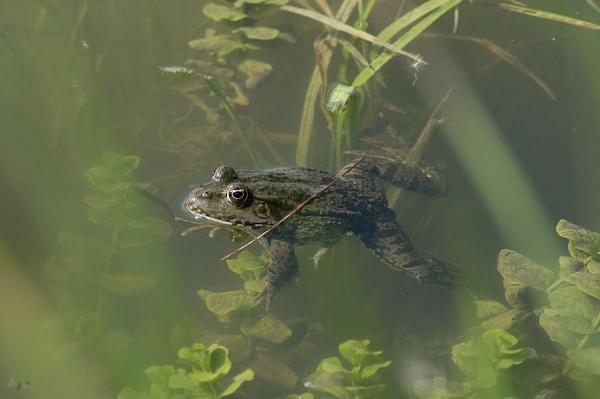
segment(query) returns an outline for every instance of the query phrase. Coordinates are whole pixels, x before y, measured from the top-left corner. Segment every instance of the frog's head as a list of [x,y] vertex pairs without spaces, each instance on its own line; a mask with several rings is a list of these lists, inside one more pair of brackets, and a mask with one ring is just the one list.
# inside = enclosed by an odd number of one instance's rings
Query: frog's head
[[201,223],[205,222],[223,225],[256,227],[270,225],[276,222],[275,218],[272,214],[271,206],[266,198],[261,198],[253,192],[253,188],[249,182],[244,181],[232,167],[226,166],[221,166],[215,170],[210,182],[195,188],[186,196],[183,205],[184,211],[192,215],[195,222]]

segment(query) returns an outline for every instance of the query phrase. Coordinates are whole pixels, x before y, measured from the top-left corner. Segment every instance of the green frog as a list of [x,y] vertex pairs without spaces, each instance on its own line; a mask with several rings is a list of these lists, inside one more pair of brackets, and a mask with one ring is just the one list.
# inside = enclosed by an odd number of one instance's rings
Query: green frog
[[267,286],[265,293],[268,308],[275,293],[296,274],[299,265],[293,250],[296,245],[316,243],[330,246],[344,236],[355,235],[383,263],[395,270],[401,271],[425,284],[452,285],[455,276],[453,264],[443,260],[420,256],[396,220],[394,211],[389,207],[381,181],[387,182],[399,187],[429,195],[440,195],[446,191],[446,182],[435,169],[425,165],[409,166],[386,156],[364,155],[359,159],[351,162],[335,174],[311,168],[297,167],[282,167],[265,170],[237,170],[229,166],[219,166],[208,183],[193,188],[186,196],[183,205],[186,220],[200,224],[208,223],[233,229],[243,229],[256,236],[268,229],[323,187],[330,186],[292,216],[259,240],[270,256]]

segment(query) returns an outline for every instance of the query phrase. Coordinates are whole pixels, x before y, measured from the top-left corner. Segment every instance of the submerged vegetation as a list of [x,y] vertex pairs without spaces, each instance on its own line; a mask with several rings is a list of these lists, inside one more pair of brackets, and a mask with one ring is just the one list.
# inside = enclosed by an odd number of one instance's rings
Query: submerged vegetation
[[462,379],[449,381],[442,377],[415,383],[414,390],[418,397],[426,399],[443,398],[489,398],[522,397],[544,399],[577,397],[578,393],[588,395],[598,390],[600,379],[600,285],[600,234],[561,219],[556,228],[558,235],[567,239],[569,255],[558,258],[559,267],[547,268],[512,250],[502,250],[498,257],[498,269],[503,281],[506,305],[490,299],[474,301],[479,322],[469,340],[453,345],[451,352],[452,361],[464,375]]
[[[0,5],[0,44],[7,60],[1,67],[6,78],[3,119],[8,120],[1,161],[3,235],[0,250],[0,310],[0,372],[3,398],[71,397],[135,399],[236,398],[266,399],[461,398],[596,398],[600,379],[600,234],[561,219],[555,230],[568,241],[568,256],[560,256],[557,266],[543,265],[513,250],[501,250],[496,266],[503,283],[504,299],[477,297],[457,309],[451,324],[443,316],[451,294],[428,291],[421,296],[374,270],[350,246],[328,252],[319,271],[302,266],[302,298],[291,296],[266,313],[263,294],[269,261],[265,254],[245,251],[226,261],[228,270],[215,266],[223,248],[196,237],[173,240],[173,225],[139,190],[173,199],[183,185],[195,182],[219,164],[236,163],[257,168],[289,163],[337,170],[346,154],[358,150],[362,128],[372,125],[382,111],[401,126],[402,134],[417,142],[405,162],[417,162],[435,129],[450,120],[441,110],[446,107],[466,107],[469,118],[481,115],[464,97],[452,102],[463,77],[451,76],[424,99],[415,98],[425,72],[445,73],[446,64],[436,71],[435,52],[415,44],[453,42],[488,52],[480,73],[489,72],[500,59],[532,81],[536,90],[569,111],[569,138],[543,137],[531,147],[518,147],[522,154],[543,149],[539,142],[573,145],[570,153],[543,175],[565,172],[564,202],[572,203],[576,192],[582,209],[557,206],[552,210],[593,225],[598,220],[597,147],[587,109],[600,104],[598,89],[585,97],[579,88],[554,87],[545,80],[552,74],[523,54],[541,41],[533,34],[531,42],[496,41],[492,25],[461,32],[462,27],[479,12],[512,17],[514,21],[584,29],[566,36],[563,56],[595,78],[600,62],[594,48],[576,35],[587,30],[596,44],[600,27],[578,10],[600,11],[594,0],[581,1],[581,8],[554,3],[475,0],[377,1],[373,0],[210,0],[182,5],[143,2],[55,2],[28,0],[22,10],[15,4]],[[441,216],[443,206],[414,222],[420,204],[404,196],[397,211],[424,242],[422,231],[435,218],[452,232],[452,240],[431,233],[432,246],[448,246],[485,289],[488,269],[471,267],[510,242],[517,227],[505,231],[492,201],[508,203],[515,216],[528,224],[531,208],[520,210],[511,187],[510,160],[494,157],[507,135],[496,141],[470,143],[486,162],[499,162],[492,177],[472,174],[473,190],[482,196],[450,198],[453,215]],[[443,349],[422,356],[433,372],[404,375],[397,336],[414,321],[414,331],[432,344],[435,335],[448,335]],[[455,143],[456,156],[467,172],[474,162]],[[541,236],[538,253],[522,252],[534,258],[553,255]],[[531,201],[547,221],[559,217],[544,211],[546,203]],[[502,107],[520,107],[521,101],[502,99]],[[502,188],[485,193],[484,180]],[[554,124],[550,110],[535,111]],[[527,249],[538,245],[525,231]],[[404,205],[418,209],[407,216],[401,213]],[[488,210],[465,206],[464,198]],[[398,204],[399,192],[394,193],[389,203]],[[548,181],[526,187],[546,188]],[[473,121],[472,130],[486,131]],[[267,86],[276,79],[282,87]]]

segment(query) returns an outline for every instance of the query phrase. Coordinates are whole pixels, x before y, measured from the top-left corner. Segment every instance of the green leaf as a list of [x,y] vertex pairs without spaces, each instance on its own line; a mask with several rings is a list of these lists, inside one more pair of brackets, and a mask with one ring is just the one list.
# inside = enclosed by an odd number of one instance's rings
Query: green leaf
[[343,358],[350,362],[354,366],[360,366],[365,360],[378,359],[382,353],[381,351],[369,351],[368,348],[370,341],[366,339],[364,340],[350,340],[346,341],[339,345],[338,349]]
[[169,380],[171,376],[175,375],[176,371],[174,367],[170,365],[165,365],[163,366],[154,366],[146,369],[145,373],[146,377],[151,383],[151,387],[150,391],[151,395],[155,397],[159,397],[162,395],[166,397],[170,391],[169,386]]
[[570,278],[573,283],[582,291],[587,294],[597,299],[600,299],[600,274],[591,273],[583,271],[581,271],[572,274]]
[[567,286],[552,291],[549,295],[549,300],[552,308],[566,310],[571,314],[579,316],[590,321],[590,322],[600,314],[600,302],[581,292],[577,287],[571,286]]
[[196,343],[189,347],[183,347],[178,352],[179,358],[190,361],[193,365],[193,371],[187,375],[188,382],[181,376],[178,377],[177,384],[192,384],[196,386],[206,383],[210,383],[215,382],[227,374],[230,370],[232,366],[228,356],[228,350],[224,347],[220,345],[214,344],[207,348],[201,343]]
[[121,248],[132,248],[145,246],[149,244],[166,240],[171,236],[173,230],[170,224],[164,220],[156,217],[147,217],[142,221],[129,223],[120,230],[119,233],[117,245]]
[[257,352],[255,361],[249,366],[259,378],[277,386],[282,387],[289,391],[293,390],[295,388],[299,378],[298,376],[291,368],[281,361],[271,356],[267,355],[262,352]]
[[225,322],[230,322],[241,316],[258,305],[259,302],[257,301],[245,291],[241,290],[222,292],[213,292],[206,290],[199,290],[198,293],[200,297],[204,300],[209,310],[217,315],[220,321]]
[[305,385],[306,387],[316,391],[329,394],[338,399],[354,399],[354,395],[345,388],[345,381],[339,374],[331,373],[321,373],[317,372],[307,377]]
[[504,249],[500,251],[498,258],[498,270],[502,276],[505,288],[523,286],[533,287],[539,289],[544,289],[554,281],[554,273],[550,270],[536,263],[530,259],[514,251],[508,249]]
[[100,190],[105,192],[109,192],[114,190],[116,184],[123,181],[127,177],[138,167],[140,161],[139,157],[131,155],[128,156],[121,154],[109,152],[102,155],[100,164],[96,165],[89,169],[84,173],[90,183]]
[[185,369],[177,369],[176,374],[172,375],[169,380],[169,387],[173,389],[179,389],[187,391],[195,391],[198,386],[191,378],[187,373]]
[[231,21],[239,21],[246,18],[246,14],[242,10],[229,6],[213,3],[207,3],[203,8],[203,13],[208,17],[217,22],[224,20]]
[[362,378],[367,379],[375,375],[380,369],[389,367],[391,365],[391,361],[386,361],[384,362],[376,363],[365,366],[361,369],[360,374]]
[[188,41],[188,47],[193,50],[198,51],[230,53],[236,50],[245,48],[244,44],[235,37],[230,35],[217,35],[215,36],[202,38]]
[[571,257],[564,256],[560,256],[559,259],[560,274],[560,278],[570,282],[570,276],[574,273],[580,271],[585,267],[583,263]]
[[245,382],[250,381],[254,379],[254,373],[251,369],[247,369],[242,372],[234,377],[232,382],[218,395],[219,398],[224,397],[231,395],[237,391],[241,386]]
[[264,293],[267,287],[267,283],[266,279],[262,279],[264,280],[245,281],[244,284],[244,290],[250,294],[259,294]]
[[508,330],[524,316],[527,313],[520,309],[511,309],[501,314],[481,322],[481,326],[486,329],[492,329],[497,328],[505,330]]
[[328,111],[335,114],[339,114],[343,113],[347,111],[350,98],[358,92],[355,87],[346,85],[341,83],[334,83],[329,90],[326,98],[326,102],[325,106]]
[[[213,344],[205,350],[201,350],[203,354],[193,354],[191,348],[183,348],[178,352],[179,357],[185,359],[189,356],[189,360],[195,359],[194,364],[199,368],[189,375],[196,382],[213,382],[228,374],[232,366],[231,362],[228,356],[228,351],[224,346]],[[202,361],[197,361],[198,355],[203,356]],[[195,344],[195,347],[202,344]]]
[[247,250],[242,252],[235,258],[227,259],[226,262],[230,270],[239,275],[242,280],[247,281],[262,280],[266,277],[268,265],[268,259],[265,253],[262,253],[258,256]]
[[558,222],[556,229],[559,236],[563,237],[568,239],[573,248],[583,252],[589,256],[597,256],[600,248],[600,234],[588,230],[563,219]]
[[495,366],[499,369],[507,369],[513,366],[521,364],[527,360],[532,359],[537,357],[537,354],[535,350],[531,348],[523,348],[516,350],[516,352],[509,355],[498,360]]
[[280,31],[277,29],[266,27],[242,27],[233,31],[234,33],[241,32],[249,39],[267,41],[276,39],[279,35]]
[[147,399],[149,398],[147,394],[138,391],[131,388],[126,388],[122,390],[121,390],[117,396],[117,399]]
[[58,236],[59,243],[65,252],[72,254],[81,254],[91,258],[102,257],[106,257],[111,255],[116,251],[113,247],[102,240],[96,237],[90,235],[80,234],[60,233]]
[[349,386],[345,388],[353,394],[354,398],[361,399],[365,398],[381,397],[382,394],[385,393],[387,386],[386,384],[374,384],[376,385],[360,386]]
[[580,336],[566,328],[561,320],[550,314],[546,308],[544,311],[539,317],[539,325],[544,329],[551,340],[560,344],[568,348],[575,348],[580,339]]
[[280,344],[286,341],[292,334],[292,330],[284,323],[280,320],[269,314],[268,314],[257,320],[254,324],[247,326],[242,326],[240,329],[244,335],[264,340],[276,344]]
[[251,351],[250,344],[247,338],[240,334],[226,334],[222,335],[202,335],[202,342],[208,345],[217,344],[224,346],[228,349],[229,355],[233,362],[239,362],[243,361],[249,357]]
[[574,313],[567,309],[556,309],[548,308],[544,310],[544,314],[549,317],[552,317],[554,321],[562,325],[566,329],[579,334],[589,334],[593,332],[594,328],[592,321]]
[[474,302],[476,309],[476,315],[477,319],[482,320],[486,320],[498,316],[507,312],[508,310],[505,305],[501,304],[500,302],[489,300],[477,300]]
[[600,262],[599,262],[595,260],[590,260],[586,265],[586,266],[590,273],[596,274],[600,274]]
[[270,64],[266,63],[256,60],[250,59],[246,59],[238,66],[238,70],[248,76],[245,82],[245,87],[248,89],[254,89],[263,81],[269,76],[272,70],[272,66]]
[[332,357],[328,358],[322,359],[317,368],[317,372],[322,373],[338,373],[345,374],[351,372],[344,368],[341,361],[338,357]]
[[570,358],[574,361],[575,365],[583,371],[592,374],[600,376],[600,347],[591,347],[583,349],[569,352]]
[[501,329],[492,329],[490,330],[486,330],[482,335],[482,342],[500,353],[504,353],[518,343],[518,339],[514,336],[506,331]]
[[115,294],[126,296],[132,296],[140,294],[154,287],[158,283],[158,279],[148,276],[125,274],[112,274],[103,278],[102,283],[103,287]]

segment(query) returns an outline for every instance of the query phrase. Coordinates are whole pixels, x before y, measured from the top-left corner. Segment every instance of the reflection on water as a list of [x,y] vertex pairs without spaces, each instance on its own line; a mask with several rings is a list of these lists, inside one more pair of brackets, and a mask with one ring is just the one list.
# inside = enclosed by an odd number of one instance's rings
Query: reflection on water
[[[329,63],[328,82],[350,83],[377,52],[375,46],[342,34],[333,53],[320,24],[270,8],[253,11],[253,1],[240,2],[225,18],[241,20],[215,22],[202,13],[208,2],[184,1],[172,4],[139,0],[128,2],[26,1],[2,4],[0,23],[2,144],[0,148],[0,397],[5,398],[89,398],[122,397],[162,397],[159,392],[188,392],[194,397],[214,397],[218,393],[247,398],[303,397],[447,397],[451,395],[593,398],[598,385],[598,250],[594,231],[600,231],[598,169],[600,87],[595,76],[600,67],[598,32],[525,16],[488,6],[460,5],[456,37],[448,36],[456,24],[451,11],[436,23],[436,35],[422,36],[406,48],[428,63],[416,71],[411,60],[395,56],[349,104],[347,118],[321,112],[319,87],[309,85]],[[248,238],[223,230],[201,230],[182,237],[174,233],[164,214],[135,190],[144,189],[176,205],[191,184],[208,181],[215,167],[226,163],[237,168],[265,168],[306,163],[332,172],[344,157],[341,151],[358,145],[357,130],[374,125],[380,112],[411,142],[416,142],[434,108],[452,85],[454,91],[437,116],[443,123],[427,144],[424,156],[446,175],[451,191],[440,199],[404,192],[395,207],[398,220],[419,249],[457,262],[469,278],[469,291],[422,286],[387,268],[349,236],[321,256],[317,270],[311,260],[321,245],[298,247],[298,278],[279,293],[269,314],[254,299],[263,290],[266,260],[257,246],[224,264],[218,260]],[[413,5],[382,0],[374,5],[368,20],[368,31],[376,33]],[[593,0],[574,4],[528,4],[588,21],[600,20]],[[185,63],[215,79],[182,79],[160,72],[159,67]],[[312,86],[315,103],[312,125],[300,119]],[[348,20],[361,29],[367,3]],[[228,1],[204,11],[218,20]],[[254,12],[255,24],[246,24],[242,14]],[[342,2],[330,2],[334,15]],[[133,396],[153,390],[153,396]]]

